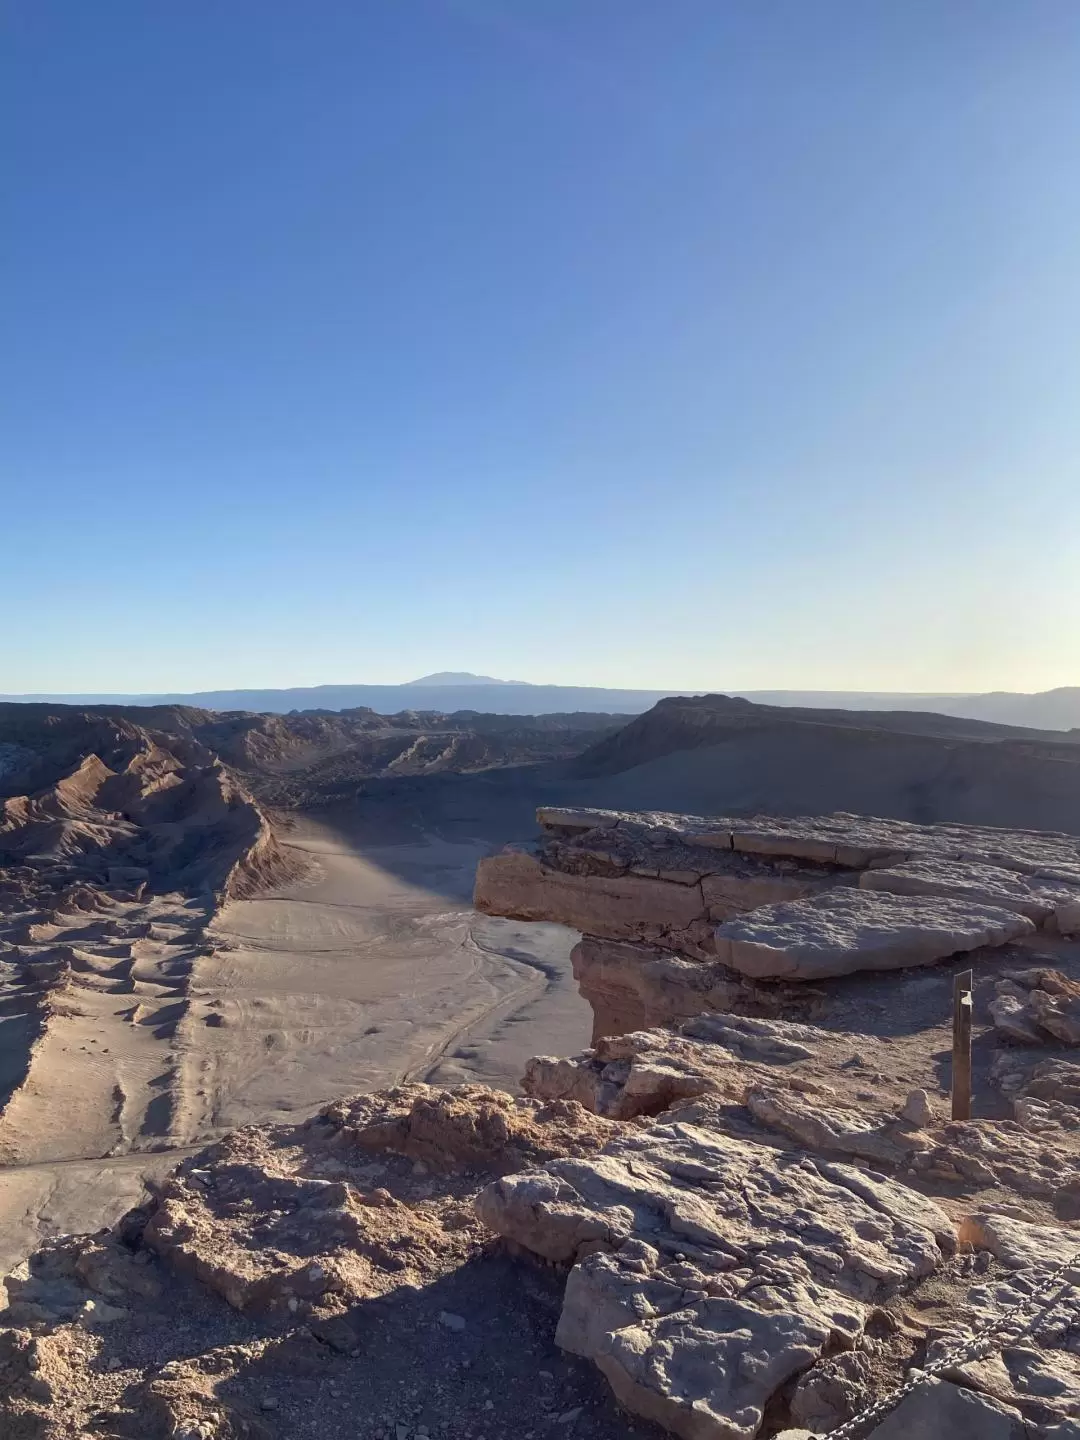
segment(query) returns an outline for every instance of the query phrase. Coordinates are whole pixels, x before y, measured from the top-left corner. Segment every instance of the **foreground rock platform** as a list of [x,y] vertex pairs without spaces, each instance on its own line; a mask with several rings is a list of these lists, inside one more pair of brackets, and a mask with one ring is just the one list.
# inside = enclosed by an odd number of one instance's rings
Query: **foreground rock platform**
[[[534,1056],[516,1096],[479,1086],[403,1085],[326,1104],[301,1123],[239,1130],[183,1160],[111,1231],[52,1239],[9,1273],[0,1325],[0,1433],[27,1440],[95,1434],[117,1440],[458,1440],[760,1440],[830,1434],[881,1401],[885,1409],[855,1434],[1077,1440],[1080,1406],[1080,1138],[1080,945],[1069,938],[1076,842],[1065,836],[900,825],[856,818],[723,820],[545,811],[546,837],[537,853],[494,856],[477,882],[487,904],[549,920],[554,903],[591,920],[574,957],[581,988],[596,1008],[596,1042],[579,1054]],[[947,1118],[952,974],[974,968],[975,1118]],[[999,1329],[974,1359],[955,1349],[991,1322]],[[1040,1315],[1037,1302],[1050,1285],[1069,1305]]]
[[[524,1100],[478,1086],[411,1085],[333,1103],[301,1125],[239,1131],[191,1158],[111,1232],[52,1240],[5,1280],[9,1309],[0,1315],[0,1433],[24,1440],[88,1434],[194,1440],[338,1440],[492,1440],[512,1434],[630,1440],[666,1432],[692,1440],[753,1440],[793,1426],[805,1435],[828,1433],[997,1312],[1038,1291],[1050,1269],[1080,1250],[1080,1230],[1055,1217],[1056,1194],[1075,1177],[1080,1139],[1057,1122],[1080,1094],[1080,1067],[1045,1062],[1017,1089],[1019,1099],[1058,1107],[1055,1126],[945,1121],[931,1104],[868,1111],[828,1032],[800,1023],[708,1014],[674,1029],[613,1038],[581,1057],[532,1061]],[[1068,1325],[1044,1328],[937,1383],[897,1416],[1010,1425],[1009,1440],[1071,1440],[1067,1426],[1080,1418],[1080,1366]]]
[[851,1349],[865,1329],[867,1305],[894,1286],[930,1275],[957,1243],[953,1224],[935,1204],[901,1187],[837,1165],[795,1157],[678,1121],[614,1140],[593,1160],[548,1162],[541,1170],[495,1182],[477,1200],[477,1214],[490,1228],[550,1261],[578,1262],[570,1275],[556,1339],[565,1349],[594,1360],[623,1404],[688,1440],[749,1440],[758,1433],[770,1398],[795,1374],[806,1369],[828,1349]]

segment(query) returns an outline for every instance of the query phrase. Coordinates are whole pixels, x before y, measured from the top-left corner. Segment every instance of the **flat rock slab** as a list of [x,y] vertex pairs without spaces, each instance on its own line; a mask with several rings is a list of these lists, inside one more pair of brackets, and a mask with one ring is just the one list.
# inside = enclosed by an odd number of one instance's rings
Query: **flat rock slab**
[[941,857],[920,857],[891,867],[864,871],[859,878],[860,888],[906,895],[937,895],[1017,911],[1041,925],[1060,916],[1066,929],[1074,928],[1073,910],[1077,903],[1074,886],[975,861],[952,860]]
[[588,1160],[561,1160],[494,1182],[476,1200],[477,1215],[491,1229],[547,1260],[572,1264],[556,1338],[561,1347],[595,1361],[623,1405],[689,1440],[751,1440],[761,1426],[767,1404],[782,1386],[827,1351],[850,1348],[861,1336],[868,1306],[898,1286],[931,1274],[957,1240],[952,1222],[933,1202],[901,1185],[845,1165],[788,1154],[702,1126],[675,1121],[620,1135]]
[[540,808],[537,821],[546,832],[566,835],[629,830],[648,833],[669,843],[810,861],[855,869],[902,863],[922,855],[979,863],[1066,883],[1080,891],[1080,839],[1066,834],[947,823],[928,825],[842,812],[821,816],[706,817],[658,812],[624,812],[612,810]]
[[803,900],[765,907],[725,922],[715,930],[717,959],[739,972],[757,979],[778,978],[809,981],[866,970],[885,970],[930,964],[961,952],[999,946],[1036,930],[1032,920],[1013,911],[935,896],[904,896],[844,887]]

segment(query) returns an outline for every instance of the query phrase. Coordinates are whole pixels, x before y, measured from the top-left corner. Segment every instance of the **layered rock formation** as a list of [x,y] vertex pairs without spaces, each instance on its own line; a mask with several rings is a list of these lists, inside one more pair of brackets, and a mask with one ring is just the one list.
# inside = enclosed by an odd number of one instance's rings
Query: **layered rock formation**
[[[9,706],[0,733],[6,734],[0,783],[0,1044],[0,1162],[31,1165],[152,1151],[189,1140],[187,1075],[181,1043],[185,1028],[204,1019],[189,985],[194,966],[211,946],[205,929],[221,902],[253,893],[298,871],[258,803],[219,759],[189,735],[168,734],[122,717]],[[6,1181],[1,1254],[23,1223],[32,1228],[51,1188],[44,1171]],[[122,1194],[138,1188],[138,1171],[128,1183],[106,1167]]]
[[543,808],[537,813],[544,836],[534,851],[512,850],[480,864],[475,901],[483,912],[531,920],[556,920],[584,932],[574,960],[580,986],[596,1013],[596,1036],[663,1022],[708,1009],[764,1008],[774,1001],[755,981],[807,982],[856,972],[926,965],[959,953],[995,948],[1042,932],[1057,935],[1080,931],[1080,853],[1076,837],[953,825],[924,826],[848,815],[742,820]]
[[158,731],[122,718],[66,714],[18,718],[18,727],[6,726],[19,736],[0,777],[0,860],[6,867],[29,861],[39,881],[55,886],[77,882],[135,888],[144,883],[153,891],[210,892],[224,898],[282,876],[289,867],[259,806],[215,754],[189,736]]

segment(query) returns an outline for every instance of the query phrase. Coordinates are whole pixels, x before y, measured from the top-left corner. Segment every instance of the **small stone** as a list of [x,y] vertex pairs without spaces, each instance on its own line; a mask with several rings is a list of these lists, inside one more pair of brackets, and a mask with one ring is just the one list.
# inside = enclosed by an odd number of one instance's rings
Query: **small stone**
[[932,1123],[934,1116],[926,1089],[918,1088],[910,1092],[900,1113],[902,1119],[919,1128],[923,1128]]
[[577,1406],[559,1415],[556,1422],[559,1425],[568,1426],[574,1424],[583,1412],[583,1407]]
[[270,1412],[278,1409],[279,1403],[275,1397],[271,1396],[264,1396],[260,1403],[260,1408],[264,1411]]
[[438,1317],[440,1323],[445,1327],[453,1331],[458,1332],[463,1331],[466,1327],[466,1320],[461,1316],[451,1312],[441,1311]]

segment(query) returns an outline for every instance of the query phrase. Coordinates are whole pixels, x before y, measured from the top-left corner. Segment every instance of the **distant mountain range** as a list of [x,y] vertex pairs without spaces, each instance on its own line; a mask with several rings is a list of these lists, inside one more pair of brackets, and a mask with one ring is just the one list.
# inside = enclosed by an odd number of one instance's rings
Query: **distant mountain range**
[[[71,704],[182,704],[217,710],[239,710],[276,713],[315,710],[334,711],[367,706],[386,716],[407,710],[451,712],[463,710],[512,715],[587,712],[632,715],[644,713],[661,699],[679,695],[699,695],[701,691],[618,689],[529,684],[460,672],[439,672],[402,685],[329,685],[283,689],[253,689],[161,694],[6,695],[2,700],[59,702]],[[1044,730],[1080,729],[1080,685],[1037,693],[993,692],[980,694],[796,691],[730,691],[726,693],[767,705],[818,709],[929,712]]]

